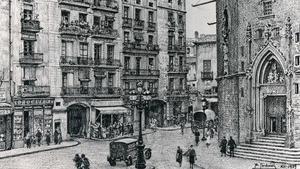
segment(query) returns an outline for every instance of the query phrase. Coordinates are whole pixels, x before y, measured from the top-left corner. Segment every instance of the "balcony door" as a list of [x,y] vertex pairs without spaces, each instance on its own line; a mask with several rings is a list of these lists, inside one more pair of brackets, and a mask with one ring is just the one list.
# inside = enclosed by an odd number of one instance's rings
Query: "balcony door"
[[141,63],[141,57],[136,57],[136,72],[138,76],[140,73],[140,69],[141,65],[140,61]]
[[102,45],[100,44],[94,44],[94,60],[96,65],[99,65],[101,62],[102,49]]
[[24,42],[24,57],[33,57],[34,49],[34,41],[30,41],[26,40]]

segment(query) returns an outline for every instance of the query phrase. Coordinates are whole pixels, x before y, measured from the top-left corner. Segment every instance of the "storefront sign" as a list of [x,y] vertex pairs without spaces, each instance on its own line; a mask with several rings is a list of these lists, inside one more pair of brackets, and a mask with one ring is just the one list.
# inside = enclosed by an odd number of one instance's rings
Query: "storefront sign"
[[0,109],[0,116],[7,115],[11,114],[11,110],[9,109]]
[[53,106],[54,104],[54,98],[50,98],[44,99],[41,98],[37,99],[26,99],[14,100],[15,107],[16,106],[37,106],[41,105],[39,106],[44,106],[48,105],[49,106]]
[[119,100],[113,101],[105,101],[93,100],[91,104],[92,106],[99,107],[115,106],[121,106],[123,105],[123,101]]

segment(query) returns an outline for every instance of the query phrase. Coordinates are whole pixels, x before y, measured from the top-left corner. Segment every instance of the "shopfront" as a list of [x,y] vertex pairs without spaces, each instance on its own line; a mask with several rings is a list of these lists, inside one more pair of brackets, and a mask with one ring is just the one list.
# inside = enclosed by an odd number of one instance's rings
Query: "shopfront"
[[9,104],[5,103],[0,103],[0,150],[7,150],[12,148],[12,112],[11,107]]

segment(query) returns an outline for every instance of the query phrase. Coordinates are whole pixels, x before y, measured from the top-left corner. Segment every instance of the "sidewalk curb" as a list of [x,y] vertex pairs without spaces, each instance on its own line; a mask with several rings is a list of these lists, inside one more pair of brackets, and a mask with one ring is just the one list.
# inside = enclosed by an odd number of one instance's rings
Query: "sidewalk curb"
[[36,150],[34,151],[21,153],[17,154],[9,155],[1,157],[0,158],[1,159],[3,159],[15,157],[26,155],[38,153],[43,152],[54,150],[56,150],[68,148],[78,146],[80,143],[81,145],[81,142],[77,140],[72,140],[77,143],[74,143],[76,144],[59,147],[57,147],[41,150]]
[[[170,131],[181,130],[180,126],[179,128],[157,128],[157,130],[166,131]],[[186,127],[185,128],[185,129],[190,128],[192,127],[190,126]]]
[[[112,141],[124,138],[133,137],[138,137],[138,134],[133,134],[135,135],[130,135],[114,138],[108,139],[104,139],[90,138],[90,140],[99,141],[105,142],[108,141]],[[157,131],[153,130],[152,131],[147,133],[143,133],[142,135],[146,135],[155,133]]]

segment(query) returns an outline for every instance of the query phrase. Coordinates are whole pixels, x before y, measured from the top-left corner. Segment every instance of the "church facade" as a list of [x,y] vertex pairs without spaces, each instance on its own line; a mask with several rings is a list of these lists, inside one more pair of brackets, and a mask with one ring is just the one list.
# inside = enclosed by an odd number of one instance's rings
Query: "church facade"
[[250,143],[259,137],[270,135],[285,135],[285,146],[289,148],[300,147],[300,94],[299,90],[300,78],[300,44],[299,40],[300,24],[300,1],[296,0],[283,0],[279,1],[273,0],[221,0],[217,2],[217,42],[219,42],[217,47],[218,67],[218,89],[220,124],[220,139],[224,136],[228,137],[232,136],[240,143]]

